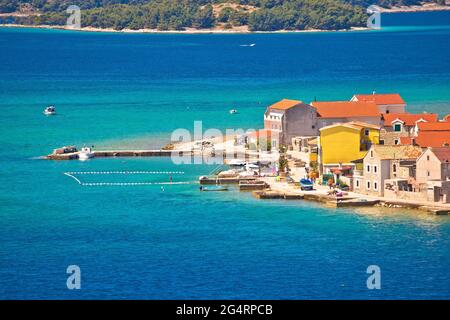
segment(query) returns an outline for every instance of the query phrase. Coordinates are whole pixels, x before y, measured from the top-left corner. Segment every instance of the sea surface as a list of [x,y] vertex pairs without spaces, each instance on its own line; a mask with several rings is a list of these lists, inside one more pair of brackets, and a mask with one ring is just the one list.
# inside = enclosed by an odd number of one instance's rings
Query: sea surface
[[[194,120],[202,121],[203,129],[261,128],[264,108],[282,97],[306,101],[336,99],[349,100],[354,93],[399,92],[407,101],[410,112],[436,112],[443,116],[450,113],[450,12],[383,15],[383,30],[375,31],[317,33],[214,35],[89,33],[47,30],[0,28],[0,299],[196,299],[280,299],[450,299],[450,219],[402,209],[330,209],[310,202],[264,201],[254,199],[249,193],[229,192],[198,192],[197,178],[214,170],[215,165],[175,165],[170,159],[156,158],[137,159],[129,158],[57,162],[37,159],[63,145],[93,145],[97,148],[157,148],[170,141],[172,131],[180,127],[192,131]],[[157,173],[143,175],[123,174],[73,174],[83,182],[141,182],[166,183],[171,179],[185,184],[134,186],[82,186],[63,172],[152,171]],[[81,290],[67,290],[68,265],[78,265],[81,270]],[[381,290],[369,290],[366,285],[370,264],[381,268]],[[58,116],[46,117],[41,112],[49,104],[57,105]],[[228,113],[233,107],[240,111],[236,116]]]

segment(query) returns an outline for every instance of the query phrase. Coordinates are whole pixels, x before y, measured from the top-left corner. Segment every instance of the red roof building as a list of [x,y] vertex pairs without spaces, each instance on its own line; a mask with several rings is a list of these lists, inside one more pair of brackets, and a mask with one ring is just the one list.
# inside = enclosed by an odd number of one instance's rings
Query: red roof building
[[438,122],[438,115],[429,113],[420,114],[400,113],[390,113],[388,114],[383,114],[384,126],[391,126],[396,123],[400,123],[405,126],[409,126],[411,127],[415,126],[417,122]]
[[387,113],[405,113],[406,103],[403,99],[398,93],[390,94],[380,94],[375,93],[371,94],[357,94],[352,97],[351,101],[368,102],[373,102],[379,107],[379,112],[384,114]]
[[377,105],[373,102],[367,102],[345,101],[331,101],[329,102],[312,102],[311,105],[316,108],[318,113],[321,118],[342,118],[365,117],[380,117]]

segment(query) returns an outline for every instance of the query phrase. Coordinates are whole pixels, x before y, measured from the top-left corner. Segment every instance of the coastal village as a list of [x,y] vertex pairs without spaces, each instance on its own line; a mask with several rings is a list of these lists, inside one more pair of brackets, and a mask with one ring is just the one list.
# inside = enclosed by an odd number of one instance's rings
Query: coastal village
[[[236,175],[240,175],[240,190],[265,189],[254,193],[259,198],[311,199],[339,206],[385,205],[391,207],[403,207],[420,208],[437,213],[447,214],[450,207],[450,114],[440,119],[438,114],[428,113],[415,114],[407,112],[407,102],[398,94],[374,94],[357,94],[347,101],[314,101],[309,104],[296,100],[284,99],[267,107],[264,114],[264,128],[258,131],[245,136],[246,149],[258,149],[259,154],[267,150],[280,149],[279,157],[275,173],[253,172],[259,182],[247,182],[248,174],[233,170],[219,173],[218,180],[202,177],[204,184],[210,184],[216,180],[226,184],[227,179],[236,179]],[[229,164],[239,166],[239,161],[231,160]]]
[[421,209],[438,214],[448,214],[450,209],[450,114],[441,118],[436,113],[409,113],[404,99],[398,94],[374,94],[357,94],[345,101],[314,101],[308,104],[297,100],[283,99],[267,107],[263,115],[264,127],[259,130],[220,139],[215,138],[184,142],[174,142],[159,150],[144,150],[92,151],[88,147],[79,152],[72,147],[57,149],[46,158],[57,160],[97,157],[138,156],[185,156],[218,157],[227,164],[199,179],[202,191],[227,191],[230,184],[238,184],[241,191],[252,191],[257,198],[266,199],[282,198],[287,199],[306,199],[318,201],[338,207],[349,206],[371,206],[376,205]]
[[[315,101],[308,104],[300,101],[284,99],[268,107],[264,115],[264,129],[259,132],[259,137],[265,136],[272,146],[285,146],[287,157],[293,165],[283,169],[287,175],[291,172],[297,175],[295,180],[306,178],[318,185],[326,186],[338,193],[351,192],[363,195],[399,200],[410,200],[416,202],[450,204],[450,114],[441,119],[437,114],[427,113],[415,114],[407,112],[407,104],[399,94],[379,94],[375,92],[367,95],[357,94],[348,101]],[[303,169],[298,171],[297,165]]]

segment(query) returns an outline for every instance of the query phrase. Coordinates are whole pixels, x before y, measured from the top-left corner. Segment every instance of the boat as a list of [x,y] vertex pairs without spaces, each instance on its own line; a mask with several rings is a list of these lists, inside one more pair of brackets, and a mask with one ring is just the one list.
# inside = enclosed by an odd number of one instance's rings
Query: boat
[[246,164],[246,162],[240,159],[233,159],[229,161],[228,164],[231,167],[244,167]]
[[91,148],[87,147],[83,147],[79,153],[78,158],[78,159],[82,161],[87,160],[94,157],[94,153],[93,153]]
[[226,191],[230,190],[228,189],[230,188],[223,186],[215,186],[205,187],[201,186],[200,189],[200,191],[217,192]]
[[258,165],[251,163],[246,163],[245,167],[247,171],[250,171],[259,170],[260,167]]
[[236,109],[232,109],[228,112],[230,112],[230,114],[237,114],[238,112],[238,110]]
[[307,179],[302,179],[301,178],[300,183],[301,190],[308,191],[314,190],[313,189],[313,184],[311,180]]
[[49,106],[45,108],[43,112],[46,115],[56,115],[56,108],[53,106]]

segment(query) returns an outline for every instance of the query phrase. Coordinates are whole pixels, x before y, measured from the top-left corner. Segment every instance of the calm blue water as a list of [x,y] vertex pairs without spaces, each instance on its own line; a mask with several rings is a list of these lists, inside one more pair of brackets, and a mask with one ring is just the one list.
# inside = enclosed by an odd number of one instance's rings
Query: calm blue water
[[[205,165],[174,165],[169,159],[97,159],[86,162],[53,162],[34,159],[56,147],[69,144],[94,144],[99,148],[157,147],[169,140],[171,131],[180,127],[191,129],[195,120],[202,120],[204,128],[254,128],[262,125],[262,114],[266,105],[283,97],[310,101],[314,99],[349,99],[355,92],[399,92],[408,101],[410,112],[433,111],[442,115],[450,113],[450,14],[429,13],[424,16],[402,15],[387,28],[377,32],[338,33],[230,35],[140,35],[104,34],[35,30],[0,29],[0,255],[0,299],[49,298],[138,298],[165,299],[188,298],[316,298],[335,299],[388,298],[449,299],[450,219],[417,212],[372,208],[359,211],[329,209],[309,202],[258,201],[246,193],[199,193],[194,181],[215,167]],[[177,170],[186,174],[173,176],[174,182],[193,182],[186,185],[131,187],[82,187],[62,172],[96,170]],[[77,176],[86,182],[169,181],[166,174],[148,176]],[[73,264],[79,265],[82,272],[82,290],[70,292],[66,287],[66,267]],[[372,291],[366,289],[366,267],[374,264],[381,267],[383,289]],[[56,104],[59,115],[47,118],[41,114],[47,104]],[[239,108],[240,115],[229,116],[230,107]],[[256,47],[240,47],[255,42]],[[424,25],[423,21],[441,22]]]

